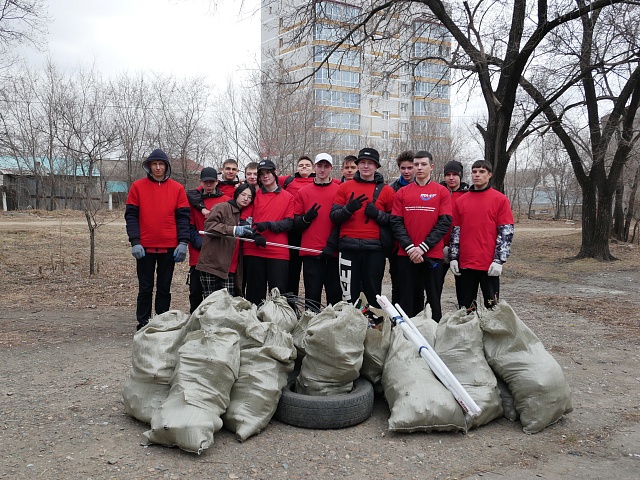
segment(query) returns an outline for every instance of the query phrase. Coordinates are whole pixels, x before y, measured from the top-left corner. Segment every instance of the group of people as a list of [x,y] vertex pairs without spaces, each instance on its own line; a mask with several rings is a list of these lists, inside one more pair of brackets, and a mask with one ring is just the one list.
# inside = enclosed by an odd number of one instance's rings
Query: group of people
[[157,275],[155,314],[169,310],[171,281],[175,263],[190,258],[189,299],[192,313],[211,292],[224,288],[259,305],[273,287],[295,298],[302,275],[307,309],[320,305],[324,288],[326,304],[357,300],[362,292],[375,307],[388,259],[392,285],[392,303],[398,303],[409,316],[417,315],[429,303],[434,321],[442,317],[441,294],[448,269],[454,274],[457,301],[460,308],[475,309],[478,287],[482,292],[485,307],[491,308],[499,299],[499,277],[509,252],[515,226],[508,198],[491,187],[492,165],[483,159],[472,163],[471,186],[462,181],[463,164],[451,160],[444,165],[444,182],[433,181],[434,158],[428,151],[402,152],[396,159],[400,177],[388,186],[378,170],[381,165],[378,151],[372,148],[365,148],[342,159],[341,178],[334,178],[334,158],[326,153],[298,158],[296,174],[279,176],[275,165],[269,158],[245,166],[245,181],[238,179],[239,165],[233,158],[225,161],[220,169],[202,168],[199,188],[186,192],[182,185],[170,178],[171,168],[167,154],[156,148],[142,164],[147,176],[131,184],[125,212],[127,231],[136,262],[139,285],[136,314],[139,329],[150,320],[154,282]]

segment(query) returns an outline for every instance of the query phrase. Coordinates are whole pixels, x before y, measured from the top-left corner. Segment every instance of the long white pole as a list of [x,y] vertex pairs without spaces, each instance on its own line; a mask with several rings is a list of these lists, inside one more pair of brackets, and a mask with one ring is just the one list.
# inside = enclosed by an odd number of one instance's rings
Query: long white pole
[[472,416],[479,415],[482,411],[442,360],[430,346],[422,334],[412,321],[399,305],[396,303],[396,308],[403,317],[404,320],[427,347],[432,354],[434,360],[441,368],[447,379],[453,387],[452,393],[454,390],[460,397],[455,399],[460,403],[460,398],[469,408],[469,414]]
[[400,313],[389,301],[385,296],[376,296],[379,305],[392,317],[396,324],[401,327],[408,339],[413,342],[418,349],[419,354],[431,369],[436,376],[452,394],[462,409],[472,417],[480,414],[481,410],[444,363],[404,312]]
[[[290,245],[286,244],[281,244],[267,241],[266,245],[292,249],[302,251],[318,254],[318,255],[323,252],[320,250],[313,249],[295,246]],[[225,235],[219,235],[214,233],[203,231],[199,231],[199,235],[223,236],[229,236]],[[250,238],[240,237],[233,237],[243,241],[251,242],[255,242],[255,240]]]

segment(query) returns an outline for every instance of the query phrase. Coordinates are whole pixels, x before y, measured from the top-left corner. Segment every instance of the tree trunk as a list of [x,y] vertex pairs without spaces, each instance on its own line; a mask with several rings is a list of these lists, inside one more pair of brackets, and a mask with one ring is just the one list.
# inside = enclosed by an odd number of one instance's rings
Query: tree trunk
[[588,258],[592,257],[592,246],[594,242],[594,233],[596,222],[596,191],[594,182],[589,178],[582,187],[582,238],[580,251],[577,255],[577,258]]
[[612,207],[613,197],[603,192],[596,191],[594,180],[589,179],[588,183],[583,186],[583,204],[582,217],[583,221],[582,230],[582,243],[580,251],[576,258],[592,258],[602,261],[611,261],[617,259],[611,255],[609,247],[609,237],[611,229]]
[[89,272],[92,276],[95,272],[95,235],[96,227],[92,221],[90,213],[85,209],[85,215],[87,222],[89,230],[90,240],[90,247],[89,268]]
[[633,183],[631,188],[626,215],[623,232],[623,241],[629,241],[630,228],[631,222],[635,215],[635,207],[636,197],[638,186],[640,182],[640,164],[636,171]]
[[612,236],[614,238],[621,241],[625,241],[624,236],[624,211],[623,207],[624,187],[624,183],[621,176],[615,191],[615,200],[613,217]]

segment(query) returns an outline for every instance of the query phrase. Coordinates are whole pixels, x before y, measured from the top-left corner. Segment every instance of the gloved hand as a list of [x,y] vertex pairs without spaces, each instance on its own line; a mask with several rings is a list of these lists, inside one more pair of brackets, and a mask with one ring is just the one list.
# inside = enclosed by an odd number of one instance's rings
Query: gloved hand
[[379,214],[379,210],[378,210],[373,202],[369,202],[366,206],[364,212],[367,217],[373,219],[373,220],[377,220]]
[[271,227],[271,222],[258,222],[253,225],[253,227],[254,229],[259,232],[263,232]]
[[175,262],[178,263],[184,261],[186,257],[187,253],[187,244],[183,242],[181,242],[176,248],[174,251],[173,256]]
[[334,250],[332,247],[326,246],[322,249],[320,256],[319,254],[319,258],[322,260],[325,260],[333,258],[334,254]]
[[450,263],[450,268],[453,274],[457,276],[461,275],[459,267],[458,262],[457,260],[451,260]]
[[449,262],[449,248],[448,246],[444,246],[443,248],[443,252],[444,262],[447,263]]
[[132,246],[131,252],[135,259],[138,260],[142,259],[145,255],[145,251],[141,244],[136,245]]
[[354,197],[354,192],[352,192],[348,202],[346,205],[346,208],[348,212],[353,214],[358,210],[362,208],[364,201],[365,203],[368,199],[364,193],[355,198]]
[[303,221],[307,223],[310,223],[317,218],[318,214],[318,210],[322,207],[317,205],[317,203],[314,203],[312,207],[303,215]]
[[496,277],[501,275],[502,269],[502,265],[495,262],[492,262],[487,272],[488,276],[492,276]]
[[257,235],[254,237],[254,241],[257,247],[267,248],[266,247],[266,238],[261,235]]
[[251,226],[247,225],[239,225],[234,227],[234,236],[241,237],[245,237],[251,235],[253,232]]

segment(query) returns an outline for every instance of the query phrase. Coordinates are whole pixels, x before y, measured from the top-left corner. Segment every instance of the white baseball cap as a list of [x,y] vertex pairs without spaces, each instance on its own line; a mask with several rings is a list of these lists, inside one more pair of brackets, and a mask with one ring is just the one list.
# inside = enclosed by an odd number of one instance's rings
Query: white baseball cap
[[329,162],[333,167],[333,160],[331,156],[327,153],[321,153],[317,155],[316,156],[314,160],[314,165],[318,163],[323,160]]

